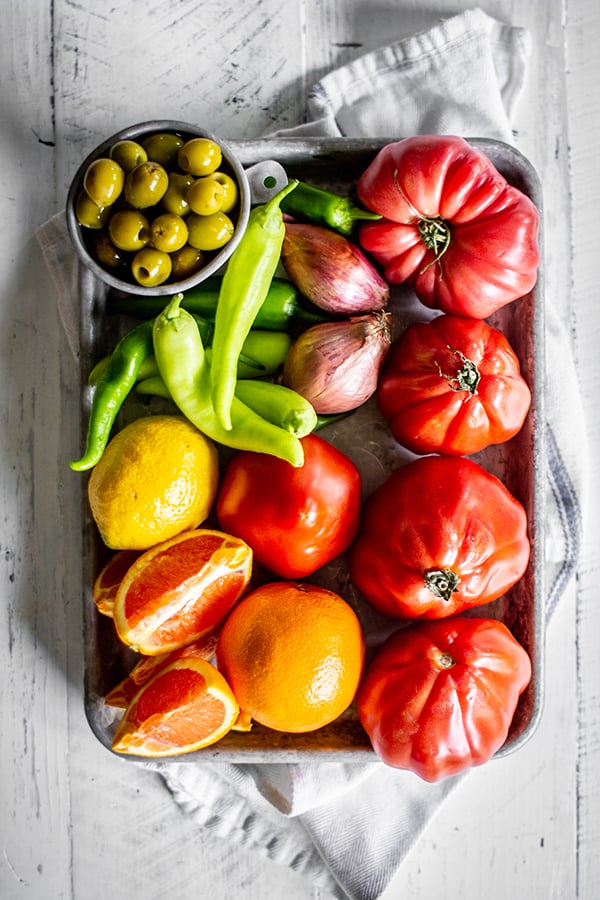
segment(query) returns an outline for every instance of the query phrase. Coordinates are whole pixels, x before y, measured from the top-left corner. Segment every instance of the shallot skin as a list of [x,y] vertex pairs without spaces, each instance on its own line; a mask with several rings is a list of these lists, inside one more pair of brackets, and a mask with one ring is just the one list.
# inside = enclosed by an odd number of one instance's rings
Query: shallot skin
[[389,314],[384,312],[367,314],[343,320],[313,326],[299,336],[288,352],[284,365],[282,380],[285,385],[294,389],[311,403],[317,414],[332,414],[350,412],[365,403],[375,392],[382,366],[390,346],[390,335]]
[[390,286],[358,246],[344,236],[323,226],[294,222],[286,222],[286,231],[281,254],[282,263],[290,279],[302,294],[318,307],[328,313],[350,315],[383,310],[390,300]]

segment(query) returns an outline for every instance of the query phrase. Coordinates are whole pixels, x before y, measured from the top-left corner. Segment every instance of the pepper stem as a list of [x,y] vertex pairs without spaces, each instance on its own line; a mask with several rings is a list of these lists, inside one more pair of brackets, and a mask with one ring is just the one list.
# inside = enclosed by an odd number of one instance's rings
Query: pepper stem
[[341,233],[349,236],[352,232],[355,222],[364,220],[371,221],[381,220],[381,214],[366,210],[353,204],[348,198],[343,198],[333,209],[331,215],[333,226]]
[[[273,210],[279,210],[282,200],[295,190],[299,183],[298,179],[290,179],[287,184],[276,194],[262,206],[267,217]],[[261,207],[257,207],[258,210]]]
[[432,592],[437,597],[448,602],[451,598],[451,595],[458,590],[459,579],[457,574],[450,569],[434,569],[425,573],[424,580],[425,584]]
[[172,297],[162,313],[167,320],[178,318],[181,314],[180,305],[184,298],[183,293],[178,293]]

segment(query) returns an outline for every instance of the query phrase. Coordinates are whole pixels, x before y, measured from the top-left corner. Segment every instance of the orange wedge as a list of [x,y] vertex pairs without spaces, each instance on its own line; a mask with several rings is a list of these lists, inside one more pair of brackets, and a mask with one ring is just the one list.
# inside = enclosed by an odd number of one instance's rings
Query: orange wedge
[[129,568],[120,584],[115,598],[113,616],[118,636],[126,644],[143,654],[154,656],[173,650],[199,640],[214,631],[245,592],[252,573],[252,550],[243,540],[219,531],[199,528],[181,534],[146,551]]
[[100,571],[93,584],[93,600],[99,612],[110,617],[113,617],[114,602],[118,588],[127,570],[140,555],[140,551],[126,550],[114,553]]
[[142,656],[128,675],[107,694],[104,700],[107,706],[116,706],[123,710],[127,708],[143,684],[144,684],[177,659],[185,659],[190,657],[209,660],[214,656],[217,646],[218,636],[216,632],[199,641],[156,656]]
[[238,718],[239,707],[231,690],[224,678],[213,665],[201,658],[182,658],[171,663],[143,685],[127,708],[114,736],[112,748],[115,752],[153,758],[177,755],[193,751],[213,744],[230,731]]
[[104,701],[107,705],[125,709],[129,704],[142,685],[146,683],[155,675],[177,659],[186,658],[200,658],[209,660],[214,656],[218,638],[217,633],[213,633],[201,640],[169,652],[155,656],[142,656],[128,675],[107,694]]

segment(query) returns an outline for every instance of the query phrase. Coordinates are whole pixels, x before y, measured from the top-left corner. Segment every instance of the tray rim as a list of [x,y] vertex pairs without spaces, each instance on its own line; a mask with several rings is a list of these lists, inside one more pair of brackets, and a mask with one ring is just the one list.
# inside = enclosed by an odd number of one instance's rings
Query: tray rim
[[[535,167],[518,149],[509,144],[490,138],[464,137],[469,144],[492,155],[500,155],[520,169],[528,185],[528,194],[540,212],[539,246],[540,258],[537,281],[533,291],[533,345],[535,349],[535,380],[531,387],[535,419],[532,431],[533,459],[532,521],[529,526],[533,529],[532,554],[534,570],[533,622],[532,685],[533,696],[528,721],[519,734],[498,749],[492,759],[502,758],[521,748],[535,732],[542,714],[545,673],[545,592],[544,549],[545,473],[546,469],[544,367],[545,354],[544,227],[542,185]],[[273,157],[284,165],[289,156],[325,159],[351,153],[374,154],[386,144],[401,140],[399,136],[371,138],[277,136],[246,140],[227,140],[228,145],[245,166]],[[267,750],[222,748],[218,743],[192,753],[153,759],[152,766],[160,768],[174,762],[190,764],[204,759],[240,763],[347,762],[376,763],[381,762],[371,747],[271,749]],[[107,750],[125,761],[148,763],[147,758],[114,753],[106,733],[108,715],[102,699],[92,688],[96,682],[97,661],[90,658],[89,648],[94,644],[99,624],[89,582],[84,577],[83,594],[84,684],[84,711],[92,732]],[[98,539],[87,501],[87,490],[82,490],[83,558],[88,560]],[[80,265],[79,272],[80,291],[106,291],[106,287],[99,284],[91,271]],[[83,414],[87,412],[85,381],[80,394]],[[83,313],[80,336],[84,348]]]

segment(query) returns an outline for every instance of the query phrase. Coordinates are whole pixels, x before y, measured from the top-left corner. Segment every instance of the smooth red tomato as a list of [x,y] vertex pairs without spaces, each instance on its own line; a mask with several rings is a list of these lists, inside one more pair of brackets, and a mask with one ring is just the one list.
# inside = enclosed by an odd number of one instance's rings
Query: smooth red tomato
[[241,538],[252,548],[256,560],[278,576],[291,579],[306,577],[344,551],[354,539],[359,527],[362,489],[360,471],[347,456],[319,436],[311,434],[302,439],[304,451],[304,465],[296,468],[284,461],[269,455],[239,450],[227,465],[217,498],[217,515],[222,529]]
[[377,396],[379,406],[398,442],[417,454],[471,455],[490,445],[506,442],[521,430],[531,403],[531,392],[521,373],[519,359],[503,334],[483,320],[441,314],[429,322],[415,322],[391,345],[379,381]]
[[356,698],[360,721],[379,757],[390,766],[413,771],[423,779],[432,782],[486,762],[505,743],[520,696],[531,680],[531,663],[528,654],[503,623],[492,619],[464,617],[454,617],[437,622],[417,623],[394,633],[383,645],[369,665]]
[[426,456],[409,463],[394,471],[366,501],[359,533],[350,551],[349,568],[351,579],[365,598],[382,614],[398,618],[442,618],[494,600],[508,591],[525,574],[530,552],[525,509],[498,478],[470,459],[461,457]]
[[407,282],[413,284],[418,297],[425,305],[451,313],[484,319],[502,306],[528,293],[536,282],[540,256],[538,243],[539,211],[527,195],[507,182],[485,154],[457,136],[422,135],[387,144],[360,177],[357,186],[358,197],[367,208],[382,215],[382,220],[362,224],[359,234],[360,243],[383,268],[385,278],[392,284]]

